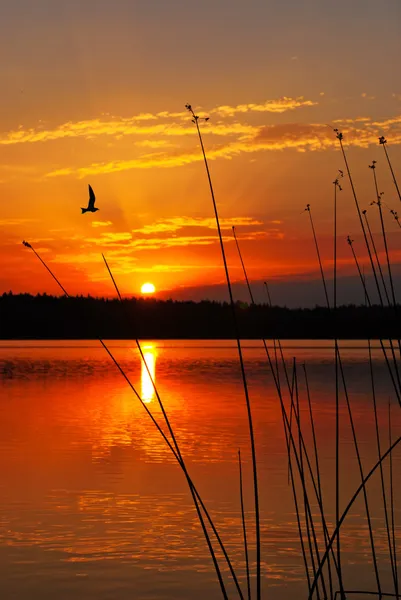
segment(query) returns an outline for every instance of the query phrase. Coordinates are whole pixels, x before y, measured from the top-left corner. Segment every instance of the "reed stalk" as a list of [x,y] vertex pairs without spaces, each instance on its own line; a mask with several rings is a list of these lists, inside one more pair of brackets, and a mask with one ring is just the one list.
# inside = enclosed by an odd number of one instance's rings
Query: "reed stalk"
[[256,599],[261,600],[261,550],[260,517],[259,498],[257,468],[256,452],[255,443],[253,421],[247,381],[238,326],[232,289],[225,252],[221,230],[219,216],[210,172],[199,124],[200,117],[194,113],[191,105],[187,104],[186,108],[192,116],[192,120],[196,127],[197,132],[205,166],[212,201],[220,245],[227,285],[232,313],[234,330],[237,346],[244,392],[247,411],[250,440],[252,461],[255,514],[256,544]]
[[239,449],[238,451],[239,474],[240,492],[241,515],[243,534],[244,547],[246,566],[247,589],[248,595],[248,600],[251,600],[250,571],[249,566],[248,546],[247,539],[246,523],[244,507],[243,487],[242,468],[241,457],[241,453]]
[[[381,306],[384,306],[376,271],[374,264],[372,255],[362,217],[356,192],[351,172],[345,151],[343,144],[343,134],[336,128],[332,130],[336,133],[337,140],[338,139],[346,168],[358,216],[370,262]],[[401,390],[400,377],[392,339],[389,339],[390,347],[395,370],[397,375],[397,381],[399,385],[399,390]],[[401,344],[399,340],[398,345],[401,354]],[[382,345],[383,352],[385,353],[384,345]],[[397,392],[398,396],[399,398],[399,392]],[[386,363],[388,364],[387,358]]]
[[343,144],[343,135],[338,129],[334,129],[336,136],[339,141],[341,150],[346,168],[357,212],[366,247],[368,254],[377,289],[381,305],[383,305],[383,300],[381,294],[373,259],[365,229],[359,204],[352,176],[345,151]]
[[[393,347],[392,347],[389,339],[390,347],[392,351],[393,362],[395,362],[395,378],[392,371],[382,339],[379,340],[386,363],[388,370],[394,389],[397,399],[401,407],[401,398],[399,390],[401,389],[400,379],[398,371]],[[372,307],[371,301],[369,295],[366,285],[364,277],[361,270],[357,256],[353,247],[353,241],[348,235],[347,239],[347,243],[349,244],[357,269],[364,291],[365,297],[369,307]]]
[[383,147],[384,152],[390,169],[393,181],[394,184],[400,201],[401,201],[401,193],[395,176],[387,149],[387,142],[386,137],[382,136],[379,138],[379,142]]
[[[351,407],[346,383],[343,368],[342,361],[339,359],[340,372],[349,416],[352,435],[361,479],[362,483],[364,480],[364,475],[361,458],[359,450]],[[381,586],[378,568],[375,546],[372,525],[366,487],[364,484],[363,489],[364,502],[367,520],[372,557],[375,574],[377,589],[377,593],[381,595]]]
[[[393,473],[393,465],[392,456],[390,453],[389,462],[390,486],[390,501],[391,523],[392,534],[393,552],[394,565],[395,581],[395,593],[398,599],[399,595],[398,569],[397,567],[397,551],[396,547],[395,526],[394,496]],[[388,424],[389,442],[390,446],[392,442],[391,411],[391,405],[389,401],[388,408]]]
[[[307,454],[301,431],[299,410],[295,407],[294,398],[294,392],[296,389],[297,407],[299,403],[296,368],[296,363],[294,358],[292,384],[290,384],[280,340],[278,340],[282,360],[291,401],[289,428],[288,432],[284,426],[286,438],[288,458],[288,479],[291,484],[297,517],[297,523],[300,539],[302,553],[306,571],[307,581],[310,581],[309,570],[304,543],[294,477],[291,461],[292,413],[296,414],[298,421],[298,443],[301,450],[298,456],[299,460],[298,465],[300,468],[300,476],[303,488],[303,496],[304,500],[306,529],[309,549],[313,571],[315,571],[315,566],[313,550],[311,540],[312,536],[317,557],[319,561],[319,552],[313,519],[306,488],[306,482],[303,464],[303,451]],[[281,391],[277,358],[277,349],[274,343],[276,371],[275,375],[269,351],[265,339],[262,339],[266,351],[279,396],[281,397]],[[240,259],[251,300],[251,304],[254,305],[254,299],[248,277],[238,240],[236,239],[236,246]],[[322,585],[324,598],[327,594],[324,577],[322,577]],[[271,307],[271,300],[266,281],[265,283],[269,305]],[[322,525],[325,525],[324,518],[322,518]],[[309,468],[311,468],[309,458],[308,460]],[[318,599],[321,597],[318,589]],[[325,533],[328,537],[327,527]]]
[[[337,189],[342,190],[337,178],[333,183],[334,185],[334,234],[333,238],[334,246],[334,268],[333,279],[334,285],[333,310],[332,315],[334,327],[334,343],[335,365],[335,413],[336,417],[335,434],[335,510],[336,524],[338,524],[340,509],[340,471],[339,467],[340,447],[339,390],[338,377],[340,356],[336,331],[337,297]],[[305,210],[309,213],[310,221],[317,257],[328,311],[330,312],[330,305],[325,277],[317,238],[309,203]],[[343,586],[342,579],[341,560],[340,535],[337,536],[337,560],[339,575],[339,582],[341,590]]]
[[[336,417],[335,424],[335,512],[336,526],[338,527],[339,521],[340,499],[340,482],[339,459],[340,441],[339,380],[338,376],[339,366],[339,352],[337,335],[337,241],[337,191],[343,191],[337,177],[333,182],[334,188],[334,200],[333,207],[334,211],[333,220],[334,225],[333,238],[333,316],[334,333],[335,375],[335,413]],[[340,539],[340,533],[337,538],[337,558],[341,596],[344,597],[343,588],[343,584],[341,562]],[[327,539],[325,539],[326,545],[327,548]]]
[[312,600],[314,591],[315,591],[319,577],[321,573],[330,551],[338,535],[338,533],[348,513],[362,490],[366,485],[379,466],[393,451],[401,441],[401,435],[390,445],[386,451],[373,466],[367,474],[350,499],[339,520],[339,522],[331,536],[329,542],[326,546],[326,549],[318,568],[315,579],[312,584],[311,592],[307,600]]
[[[387,537],[390,561],[395,590],[397,590],[396,577],[392,547],[391,543],[389,519],[387,506],[387,502],[383,467],[380,463],[380,476],[381,488],[384,512]],[[375,383],[370,338],[368,341],[369,366],[371,387],[372,391],[373,408],[375,421],[375,425],[376,441],[378,457],[381,458],[381,446],[378,420],[376,396],[376,387]]]
[[310,204],[307,204],[305,210],[309,214],[310,222],[316,250],[317,254],[320,271],[327,306],[330,310],[330,304],[329,299],[326,282],[323,269],[320,252],[316,234],[313,221],[312,215],[310,207]]
[[311,580],[309,571],[309,567],[308,563],[300,517],[299,504],[297,496],[295,481],[292,465],[291,450],[290,430],[287,431],[287,427],[284,427],[287,448],[288,454],[288,463],[289,479],[291,486],[293,497],[297,523],[298,532],[301,548],[301,552],[303,560],[304,565],[307,584],[309,593],[310,593],[311,589]]
[[374,180],[375,189],[377,201],[371,204],[377,204],[379,211],[383,240],[385,251],[389,278],[393,304],[395,311],[397,306],[394,287],[390,261],[386,234],[383,217],[381,195],[383,195],[379,193],[376,172],[376,161],[373,161],[369,167],[372,171]]
[[[312,567],[314,570],[314,559],[311,541],[312,534],[315,550],[319,561],[319,552],[313,520],[306,488],[306,481],[303,463],[303,452],[305,454],[312,480],[314,480],[313,472],[302,434],[299,411],[294,402],[294,393],[296,389],[297,407],[299,404],[296,369],[295,358],[294,360],[292,382],[290,383],[280,340],[278,339],[278,346],[280,350],[283,365],[288,389],[291,401],[290,408],[290,416],[287,434],[287,428],[284,422],[288,457],[288,480],[292,487],[295,505],[302,552],[307,571],[307,580],[309,577],[309,572],[307,564],[301,525],[300,526],[298,503],[291,461],[291,441],[293,440],[292,425],[292,415],[294,414],[297,419],[298,437],[298,442],[301,453],[297,454],[294,445],[294,451],[297,455],[299,472],[303,488],[303,493],[305,508],[305,514],[308,543],[311,556]],[[284,410],[284,406],[281,394],[281,390],[277,357],[276,345],[274,344],[276,369],[275,373],[269,351],[265,339],[262,339],[273,376],[282,407],[282,413]],[[314,481],[313,482],[318,502],[321,509],[322,525],[324,533],[325,539],[328,539],[328,532],[324,517],[324,513],[320,495],[316,490],[316,485]],[[251,303],[254,304],[253,296],[247,275],[245,264],[242,258],[241,250],[237,239],[237,248],[250,294]],[[324,597],[326,597],[327,592],[324,578],[322,576],[322,586]],[[265,282],[269,305],[271,306],[271,299],[267,283]]]
[[[314,556],[314,550],[316,553],[317,558],[319,561],[319,553],[315,529],[312,517],[312,511],[307,509],[309,502],[307,490],[305,485],[303,492],[304,511],[306,530],[313,574],[315,577],[316,571],[316,566]],[[298,438],[300,462],[302,476],[305,480],[305,476],[303,460],[303,452],[300,435],[301,429],[301,420],[300,403],[296,360],[294,357],[293,367],[296,407],[298,418]],[[323,597],[326,598],[327,594],[324,577],[322,579],[322,588]],[[317,587],[317,598],[320,600],[320,596],[319,587]],[[309,518],[309,513],[310,515],[310,521]],[[313,547],[312,544],[312,539],[313,541]]]
[[367,211],[366,209],[362,211],[363,218],[364,217],[367,228],[369,235],[370,240],[373,250],[382,283],[387,302],[390,307],[391,303],[388,293],[386,284],[381,266],[376,246],[367,216]]
[[239,255],[244,275],[248,289],[252,304],[255,304],[254,299],[250,285],[245,267],[239,247],[235,231],[235,226],[232,226],[233,235]]
[[[323,507],[323,495],[321,483],[320,470],[316,435],[314,421],[311,399],[310,392],[309,381],[307,373],[306,365],[304,362],[303,366],[305,382],[307,397],[312,436],[315,459],[317,484],[319,493],[320,501]],[[330,597],[333,598],[333,583],[332,578],[330,556],[327,562],[328,570]],[[326,545],[329,539],[328,533],[323,526],[323,534]]]

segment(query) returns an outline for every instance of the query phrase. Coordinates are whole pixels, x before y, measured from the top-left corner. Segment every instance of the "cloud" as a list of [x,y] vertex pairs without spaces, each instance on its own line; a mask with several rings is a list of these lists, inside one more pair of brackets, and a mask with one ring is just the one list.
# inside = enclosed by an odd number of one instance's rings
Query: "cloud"
[[[98,237],[93,237],[83,238],[81,247],[84,253],[86,248],[93,245],[113,249],[115,255],[122,254],[132,251],[157,250],[176,247],[195,246],[203,246],[217,244],[218,240],[217,232],[210,235],[172,235],[164,237],[160,236],[156,237],[134,237],[129,233],[103,233]],[[241,233],[241,240],[253,240],[269,238],[278,239],[282,239],[285,235],[275,227],[270,229],[244,232]],[[231,232],[230,235],[223,235],[223,241],[226,243],[234,241]],[[159,232],[146,230],[146,234]]]
[[27,223],[37,222],[38,220],[39,219],[25,218],[3,218],[5,219],[0,219],[0,226],[14,226],[23,225]]
[[[131,273],[179,273],[186,272],[190,270],[200,270],[221,269],[221,265],[192,265],[162,264],[158,264],[150,266],[140,266],[132,264],[123,257],[120,260],[113,259],[113,263],[109,266],[112,270],[113,274],[121,275]],[[92,277],[92,280],[97,281],[101,281],[109,279],[109,274]]]
[[305,100],[303,96],[295,98],[285,97],[275,100],[269,100],[262,104],[243,104],[235,106],[227,106],[227,105],[218,107],[210,111],[210,115],[216,113],[222,116],[233,116],[238,113],[259,112],[281,113],[303,107],[310,107],[319,104],[310,100]]
[[[145,136],[156,135],[179,136],[194,135],[194,130],[187,111],[172,113],[166,111],[153,114],[148,113],[136,115],[127,118],[105,115],[99,118],[74,122],[70,121],[62,124],[52,129],[47,129],[43,127],[26,129],[21,126],[19,129],[0,135],[0,145],[11,145],[29,143],[48,142],[72,138],[92,139],[101,136],[111,136],[117,138],[133,135]],[[302,96],[297,98],[282,97],[278,99],[268,100],[261,104],[243,104],[235,106],[220,106],[211,110],[208,114],[216,114],[223,117],[232,116],[239,113],[260,112],[282,113],[306,106],[313,106],[318,103],[309,100],[305,100]],[[253,126],[237,123],[216,123],[210,122],[203,132],[216,135],[252,134]],[[160,147],[164,144],[162,140],[155,142],[144,140],[141,145],[159,144],[152,147]],[[178,118],[182,123],[174,123],[169,120]]]
[[[179,217],[174,217],[169,219],[157,220],[156,222],[146,225],[141,228],[132,230],[134,233],[151,234],[156,233],[177,231],[185,227],[202,227],[212,229],[216,229],[216,220],[213,218]],[[247,217],[236,217],[234,218],[224,218],[220,220],[220,225],[222,229],[229,229],[233,226],[239,226],[246,227],[258,225],[263,225],[263,222]]]
[[[294,150],[299,152],[314,151],[319,151],[337,147],[338,143],[332,129],[329,125],[320,123],[291,123],[267,125],[257,127],[253,125],[249,131],[242,126],[237,128],[239,132],[247,131],[246,135],[239,135],[236,140],[208,146],[207,155],[209,160],[223,159],[230,159],[244,153],[254,153],[263,151]],[[108,162],[96,163],[77,168],[69,167],[58,169],[45,175],[47,177],[56,177],[70,175],[76,175],[79,179],[94,175],[112,173],[137,169],[164,168],[174,168],[204,160],[200,149],[196,147],[185,151],[179,150],[149,154],[128,160],[116,160]],[[344,136],[344,145],[366,148],[372,145],[377,145],[379,136],[384,133],[389,136],[390,144],[401,144],[401,115],[382,121],[371,122],[368,117],[359,117],[355,119],[343,119],[341,129]]]
[[[262,148],[272,150],[282,150],[291,148],[300,151],[312,150],[310,151],[322,150],[339,145],[330,126],[325,124],[311,124],[289,123],[261,127],[258,133],[250,144],[250,151],[255,150],[254,146],[260,145]],[[361,127],[355,126],[348,120],[342,129],[344,145],[349,145],[366,148],[372,145],[377,145],[379,137],[382,133],[384,127],[401,122],[401,117],[380,123],[367,123],[365,118],[360,118],[352,122],[356,124],[361,123]],[[401,143],[401,128],[396,128],[391,135],[391,142],[395,144]]]
[[92,221],[91,223],[92,227],[96,228],[101,227],[105,227],[109,226],[113,224],[112,221]]
[[90,244],[100,245],[98,246],[106,245],[109,247],[119,247],[123,246],[125,249],[140,250],[151,250],[183,246],[198,245],[196,246],[210,245],[216,243],[218,240],[216,235],[206,236],[190,236],[168,237],[164,238],[160,237],[150,238],[143,238],[131,239],[131,234],[126,235],[130,237],[123,237],[122,233],[120,238],[113,239],[100,237],[101,238],[87,238],[85,241]]
[[395,124],[396,125],[401,124],[401,115],[382,121],[373,121],[371,124],[374,126],[387,128],[388,127]]
[[166,140],[144,140],[136,142],[136,145],[140,147],[158,148],[171,147],[172,145],[171,143]]
[[[156,136],[161,135],[173,137],[192,136],[196,135],[196,131],[190,121],[183,123],[164,123],[144,125],[133,119],[125,119],[117,117],[113,117],[108,120],[97,119],[73,123],[69,122],[50,130],[37,130],[33,129],[12,131],[6,134],[0,135],[0,146],[54,141],[77,138],[89,140],[102,136],[109,136],[118,139],[129,136]],[[238,135],[251,136],[257,128],[251,125],[236,123],[218,123],[208,122],[207,126],[203,128],[203,133],[219,136]],[[172,145],[165,140],[142,140],[136,144],[151,147],[160,147]]]
[[101,234],[101,238],[104,243],[124,242],[131,239],[132,237],[131,233],[125,232],[105,232]]
[[356,118],[349,118],[337,119],[332,121],[333,124],[345,124],[343,125],[349,124],[362,123],[366,122],[366,123],[371,121],[371,117],[358,117]]

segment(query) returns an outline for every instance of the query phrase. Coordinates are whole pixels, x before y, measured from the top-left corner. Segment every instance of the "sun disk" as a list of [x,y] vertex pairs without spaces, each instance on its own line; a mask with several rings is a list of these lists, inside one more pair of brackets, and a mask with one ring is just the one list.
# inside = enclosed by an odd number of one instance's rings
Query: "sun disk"
[[155,291],[155,287],[152,283],[146,282],[148,283],[144,283],[141,288],[141,293],[144,294],[153,294]]

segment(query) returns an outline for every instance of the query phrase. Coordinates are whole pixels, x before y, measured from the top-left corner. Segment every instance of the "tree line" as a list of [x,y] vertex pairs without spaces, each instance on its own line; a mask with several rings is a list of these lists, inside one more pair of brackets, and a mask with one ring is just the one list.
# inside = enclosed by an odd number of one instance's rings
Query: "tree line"
[[[208,301],[199,302],[132,298],[124,299],[122,305],[117,299],[86,297],[80,296],[68,298],[47,295],[13,294],[9,292],[0,296],[0,339],[95,339],[99,337],[106,339],[227,339],[234,338],[231,306],[227,303]],[[401,338],[401,331],[399,317],[392,308],[376,306],[371,307],[350,305],[338,307],[335,317],[326,307],[292,309],[264,304],[252,305],[238,302],[235,307],[241,338],[246,339],[276,338],[287,339],[329,339],[335,337],[342,339],[358,339]]]

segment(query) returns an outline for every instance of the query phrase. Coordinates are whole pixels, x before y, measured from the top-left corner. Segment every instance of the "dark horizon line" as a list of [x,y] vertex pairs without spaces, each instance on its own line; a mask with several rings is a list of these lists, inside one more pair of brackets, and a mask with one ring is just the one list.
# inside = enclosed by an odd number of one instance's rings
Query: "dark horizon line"
[[[1,293],[0,299],[7,298],[28,298],[37,299],[46,298],[58,300],[64,299],[70,301],[86,299],[98,302],[119,302],[119,299],[115,296],[110,295],[94,296],[89,293],[85,295],[83,294],[70,295],[68,298],[64,295],[50,294],[46,292],[39,292],[35,294],[28,292],[20,292],[16,293],[9,291]],[[164,304],[171,303],[186,305],[190,304],[194,305],[209,304],[224,306],[229,304],[228,300],[213,299],[205,298],[200,300],[188,299],[174,299],[173,297],[161,298],[155,294],[149,295],[126,295],[122,294],[123,299],[128,301],[156,303]],[[282,309],[292,311],[312,311],[317,309],[330,312],[326,305],[317,303],[312,307],[298,306],[289,307],[285,304],[272,304],[271,307],[267,301],[265,302],[254,302],[254,307],[262,307],[272,309]],[[348,302],[337,306],[337,309],[358,308],[365,310],[373,309],[394,310],[394,307],[385,306],[375,303],[368,307],[363,303]],[[252,304],[249,302],[238,300],[234,303],[239,307],[244,307],[252,308]],[[401,303],[397,302],[397,306],[401,308]]]

